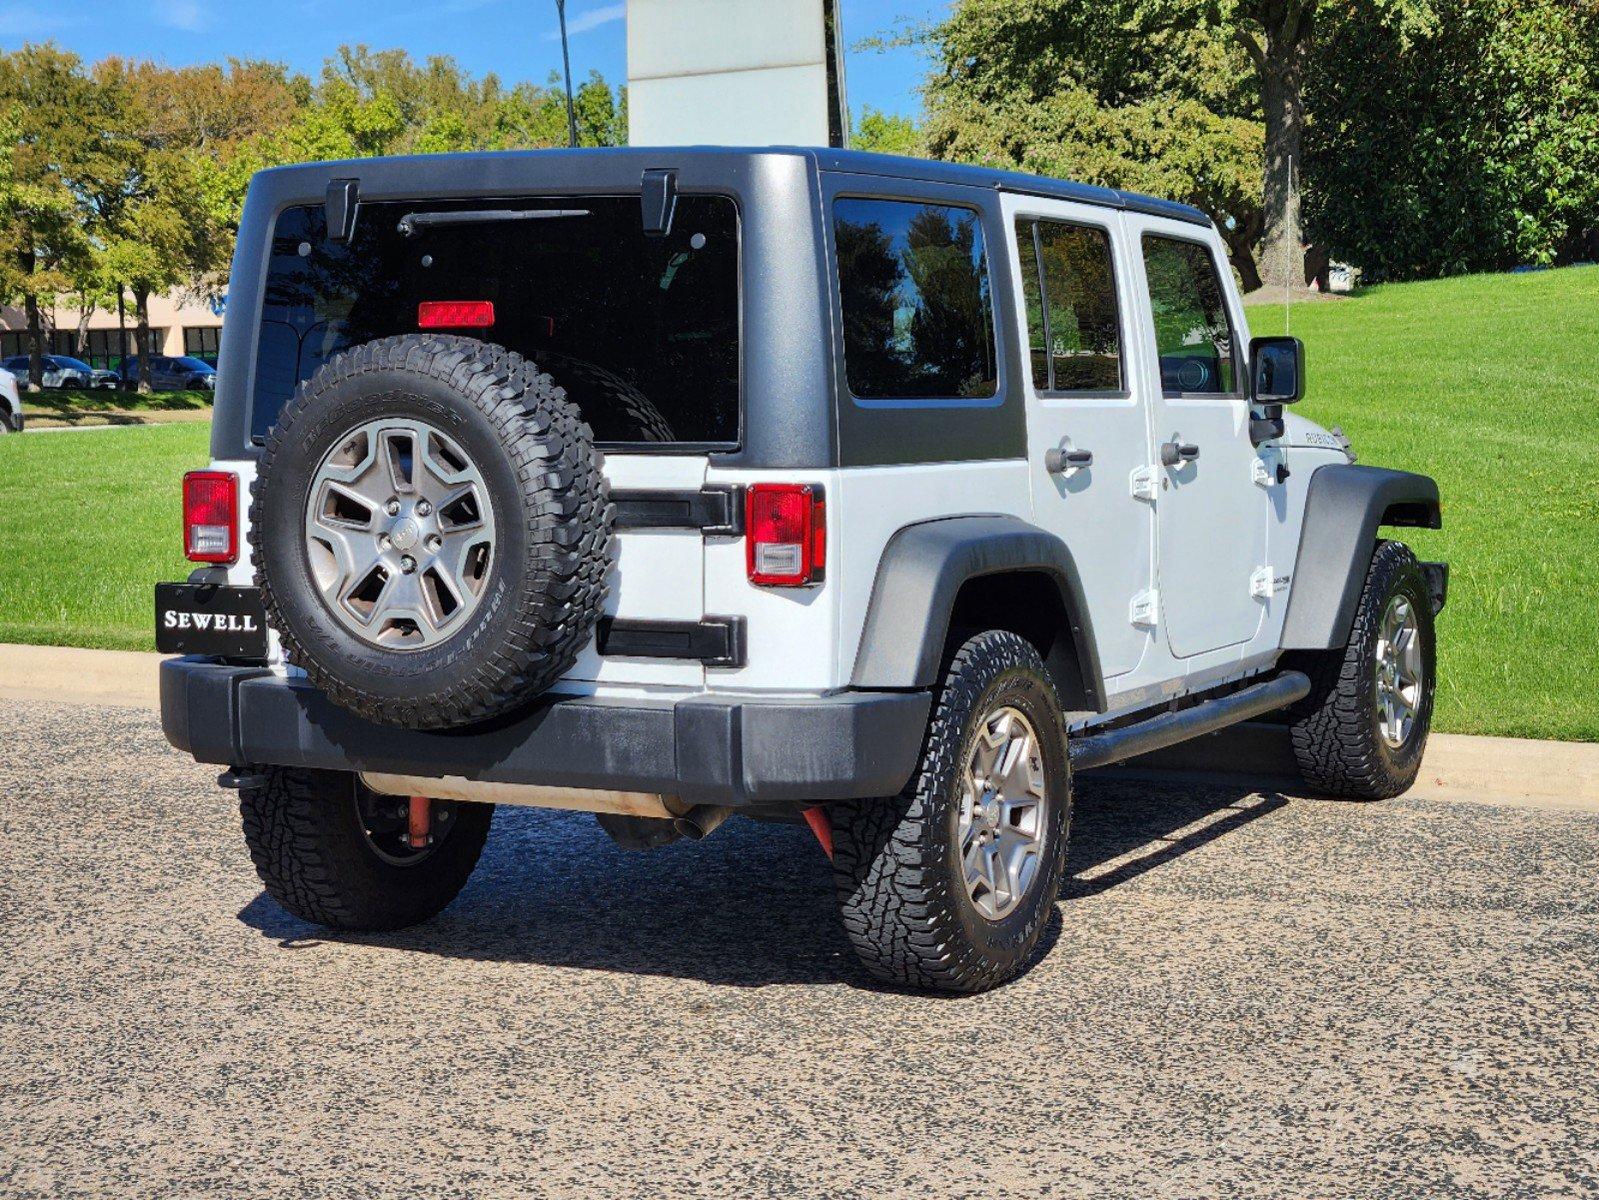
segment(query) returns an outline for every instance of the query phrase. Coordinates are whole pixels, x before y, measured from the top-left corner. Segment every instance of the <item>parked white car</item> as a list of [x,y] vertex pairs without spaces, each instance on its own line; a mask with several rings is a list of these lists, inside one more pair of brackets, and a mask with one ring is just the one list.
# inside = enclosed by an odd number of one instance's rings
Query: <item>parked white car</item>
[[11,432],[21,432],[24,426],[24,420],[19,387],[15,377],[4,371],[0,371],[0,434]]

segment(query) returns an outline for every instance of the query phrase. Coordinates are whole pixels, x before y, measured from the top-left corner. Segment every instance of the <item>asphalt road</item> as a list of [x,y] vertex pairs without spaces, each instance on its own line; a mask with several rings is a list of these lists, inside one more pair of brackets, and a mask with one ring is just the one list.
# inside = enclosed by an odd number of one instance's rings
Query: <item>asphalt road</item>
[[1223,788],[1086,781],[1080,790],[1071,873],[1047,956],[1023,981],[981,998],[937,1001],[867,987],[835,928],[824,861],[804,830],[733,823],[704,844],[623,855],[586,816],[503,810],[473,884],[439,920],[396,936],[336,938],[288,917],[261,893],[215,773],[168,751],[147,711],[0,703],[0,1164],[0,1196],[866,1196],[1593,1196],[1599,1189],[1599,815],[1411,800],[1359,807]]

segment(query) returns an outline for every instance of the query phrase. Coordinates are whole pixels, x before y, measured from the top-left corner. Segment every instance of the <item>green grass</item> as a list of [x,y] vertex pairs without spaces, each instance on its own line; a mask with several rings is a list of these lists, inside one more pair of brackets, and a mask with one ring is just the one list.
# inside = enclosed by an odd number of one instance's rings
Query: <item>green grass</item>
[[48,389],[37,393],[26,393],[22,396],[25,415],[34,426],[58,425],[149,424],[209,419],[213,394],[208,391],[180,391],[147,394],[117,390]]
[[[1403,533],[1420,554],[1452,563],[1451,599],[1440,625],[1439,727],[1451,731],[1599,741],[1599,591],[1592,578],[1599,561],[1599,490],[1591,476],[1599,460],[1599,268],[1584,268],[1515,276],[1485,276],[1371,289],[1347,300],[1295,305],[1291,327],[1307,344],[1310,388],[1301,412],[1349,433],[1363,462],[1423,471],[1438,478],[1444,497],[1445,530]],[[207,424],[0,438],[0,640],[151,649],[151,584],[187,575],[179,544],[179,477],[207,460]],[[1282,332],[1281,309],[1251,309],[1256,332]]]
[[[1443,498],[1444,530],[1402,532],[1419,555],[1451,562],[1451,594],[1441,621],[1437,726],[1454,732],[1599,741],[1599,590],[1593,579],[1599,560],[1599,373],[1599,268],[1474,277],[1372,288],[1349,299],[1293,306],[1290,330],[1306,342],[1309,389],[1299,411],[1325,425],[1342,425],[1363,462],[1424,472],[1437,478]],[[1255,333],[1282,333],[1283,309],[1263,306],[1249,310]]]
[[158,580],[184,580],[192,566],[182,556],[180,482],[182,473],[208,463],[209,423],[198,423],[75,433],[35,433],[0,437],[0,641],[153,650],[153,584]]

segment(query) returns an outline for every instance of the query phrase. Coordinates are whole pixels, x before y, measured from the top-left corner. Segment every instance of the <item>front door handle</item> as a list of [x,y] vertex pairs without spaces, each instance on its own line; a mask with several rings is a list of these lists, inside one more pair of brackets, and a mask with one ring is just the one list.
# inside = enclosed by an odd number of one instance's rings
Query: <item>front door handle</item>
[[1081,449],[1068,450],[1060,447],[1052,447],[1046,451],[1045,462],[1046,470],[1051,474],[1060,474],[1070,471],[1075,471],[1091,466],[1093,461],[1092,451]]
[[1160,448],[1160,461],[1164,467],[1178,467],[1196,461],[1201,453],[1197,444],[1172,441],[1163,443]]

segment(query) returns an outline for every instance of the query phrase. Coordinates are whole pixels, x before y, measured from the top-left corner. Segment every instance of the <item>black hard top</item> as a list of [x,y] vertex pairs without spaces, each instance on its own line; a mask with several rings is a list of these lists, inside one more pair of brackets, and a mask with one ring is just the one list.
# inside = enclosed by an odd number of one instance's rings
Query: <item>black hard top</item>
[[632,147],[483,152],[354,160],[274,168],[264,174],[288,177],[301,172],[327,178],[330,166],[338,168],[338,174],[359,178],[376,174],[390,178],[410,166],[434,168],[447,163],[458,181],[469,182],[475,169],[492,172],[509,160],[534,158],[571,167],[580,162],[632,160],[640,167],[667,167],[682,161],[713,169],[717,164],[766,156],[805,157],[823,171],[986,188],[1115,208],[1210,226],[1210,217],[1197,207],[1135,193],[1012,171],[861,151],[798,147],[693,147]]

